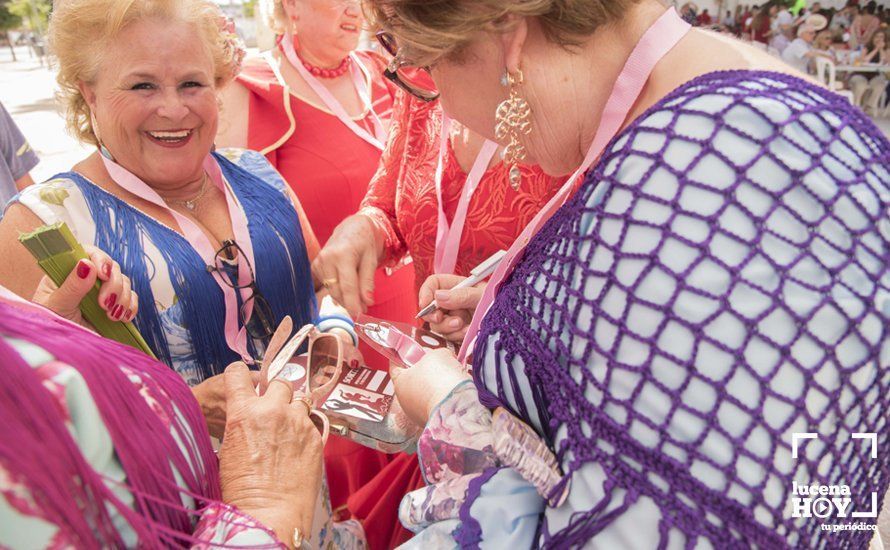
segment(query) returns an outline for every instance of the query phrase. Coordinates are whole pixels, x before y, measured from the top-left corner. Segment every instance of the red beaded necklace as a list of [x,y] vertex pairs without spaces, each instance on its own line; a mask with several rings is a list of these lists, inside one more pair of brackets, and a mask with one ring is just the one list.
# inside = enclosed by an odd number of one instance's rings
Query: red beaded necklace
[[320,78],[331,79],[343,76],[348,71],[350,64],[350,57],[346,56],[336,68],[329,69],[318,67],[309,63],[301,57],[300,59],[303,65],[312,75]]

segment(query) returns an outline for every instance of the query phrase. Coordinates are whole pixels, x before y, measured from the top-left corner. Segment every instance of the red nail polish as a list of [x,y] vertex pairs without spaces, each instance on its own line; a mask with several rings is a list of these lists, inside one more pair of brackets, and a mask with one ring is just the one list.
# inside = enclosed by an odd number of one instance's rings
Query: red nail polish
[[106,309],[109,309],[113,308],[115,304],[117,299],[117,295],[115,293],[111,293],[106,299],[105,303]]
[[110,263],[106,263],[103,268],[103,272],[106,277],[110,277],[111,275],[112,267]]
[[89,275],[91,271],[91,265],[87,264],[85,260],[80,260],[77,265],[76,272],[77,276],[82,279],[86,279]]
[[127,321],[133,320],[132,319],[133,314],[131,310],[127,309],[124,317]]
[[119,319],[123,311],[123,306],[119,305],[117,306],[116,306],[112,314],[113,317]]

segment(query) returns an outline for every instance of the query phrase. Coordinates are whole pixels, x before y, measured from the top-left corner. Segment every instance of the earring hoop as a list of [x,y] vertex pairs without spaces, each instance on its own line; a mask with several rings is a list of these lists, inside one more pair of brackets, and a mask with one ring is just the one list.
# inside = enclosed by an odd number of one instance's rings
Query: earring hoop
[[521,181],[522,174],[517,164],[526,158],[527,150],[520,140],[520,136],[529,135],[532,129],[530,104],[519,93],[518,88],[524,83],[524,73],[518,69],[514,74],[506,70],[501,83],[510,88],[508,98],[499,104],[496,111],[496,121],[495,134],[498,140],[507,140],[507,144],[504,150],[504,162],[510,165],[509,174],[510,185],[513,189],[518,191]]

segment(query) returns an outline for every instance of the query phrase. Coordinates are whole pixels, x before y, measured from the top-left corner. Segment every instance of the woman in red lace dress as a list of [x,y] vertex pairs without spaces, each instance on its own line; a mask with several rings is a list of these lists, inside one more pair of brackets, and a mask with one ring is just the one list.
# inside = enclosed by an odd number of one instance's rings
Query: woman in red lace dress
[[[277,47],[261,56],[248,58],[238,79],[225,90],[217,146],[245,147],[262,152],[294,190],[321,245],[325,243],[338,223],[358,210],[378,165],[386,141],[395,87],[382,76],[383,58],[371,52],[355,51],[363,21],[359,1],[303,0],[290,1],[270,0],[269,25],[279,38]],[[391,457],[332,435],[325,450],[325,463],[330,483],[331,501],[335,509],[344,505],[347,497],[379,472]],[[415,286],[413,269],[379,269],[374,276],[374,291],[363,298],[373,316],[400,321],[410,321],[416,312],[416,293],[404,291]],[[363,345],[362,349],[366,362],[374,368],[387,369],[386,359]],[[390,522],[397,522],[395,508]]]
[[[395,102],[390,138],[378,171],[362,204],[362,209],[339,225],[314,263],[313,270],[322,277],[342,277],[348,272],[363,285],[371,284],[366,274],[379,265],[396,265],[409,255],[413,259],[416,287],[411,290],[415,297],[420,286],[434,270],[437,235],[438,202],[435,175],[439,154],[439,139],[443,116],[438,101],[428,102],[401,93]],[[482,176],[469,204],[452,274],[463,276],[498,250],[507,249],[525,226],[561,186],[565,178],[548,177],[536,166],[518,165],[522,177],[515,190],[509,179],[510,167],[500,160],[500,149]],[[367,527],[373,525],[375,533],[367,538],[372,547],[393,547],[411,535],[393,523],[391,539],[381,538],[391,510],[397,509],[403,495],[423,485],[415,456],[399,455],[373,481],[349,499],[349,510]],[[442,180],[443,209],[447,220],[451,225],[470,169],[484,142],[482,138],[463,129],[455,129],[447,145]],[[465,326],[436,328],[443,333],[452,330],[454,335],[462,334]],[[334,287],[332,294],[336,297],[343,291]]]

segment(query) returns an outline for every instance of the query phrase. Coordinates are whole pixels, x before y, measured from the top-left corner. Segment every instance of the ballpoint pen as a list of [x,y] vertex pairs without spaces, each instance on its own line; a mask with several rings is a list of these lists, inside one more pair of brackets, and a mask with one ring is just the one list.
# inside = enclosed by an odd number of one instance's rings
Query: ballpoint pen
[[[506,251],[500,250],[491,256],[472,270],[469,277],[449,290],[455,290],[470,287],[475,285],[489,277],[497,268],[500,263],[506,255]],[[438,309],[437,301],[433,300],[430,304],[425,307],[414,318],[418,319],[427,315]]]

